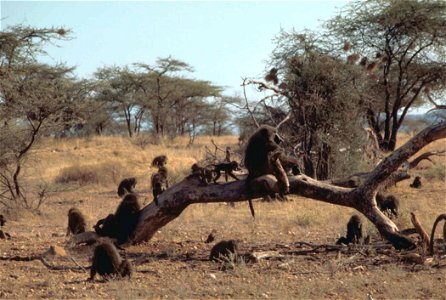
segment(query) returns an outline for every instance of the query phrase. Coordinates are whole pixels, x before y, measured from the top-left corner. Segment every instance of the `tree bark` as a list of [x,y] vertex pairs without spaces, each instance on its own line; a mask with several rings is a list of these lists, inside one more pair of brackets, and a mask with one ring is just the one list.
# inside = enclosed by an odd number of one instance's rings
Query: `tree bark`
[[[367,217],[377,228],[383,237],[387,239],[398,249],[414,247],[414,242],[406,237],[400,234],[397,226],[378,209],[375,198],[378,188],[385,183],[400,165],[426,145],[438,139],[446,137],[446,122],[428,127],[398,149],[379,164],[365,179],[358,187],[354,188],[339,187],[332,184],[315,180],[305,175],[289,176],[290,186],[290,193],[333,204],[354,208]],[[197,203],[232,202],[244,201],[261,197],[273,191],[278,191],[277,183],[274,177],[270,175],[265,175],[254,180],[251,195],[245,180],[241,180],[222,184],[210,184],[203,187],[199,179],[189,176],[181,182],[173,186],[161,194],[158,199],[159,207],[153,202],[141,210],[140,219],[131,239],[131,243],[138,243],[149,240],[159,229],[177,217],[188,205]],[[255,190],[259,186],[267,186],[269,190]]]

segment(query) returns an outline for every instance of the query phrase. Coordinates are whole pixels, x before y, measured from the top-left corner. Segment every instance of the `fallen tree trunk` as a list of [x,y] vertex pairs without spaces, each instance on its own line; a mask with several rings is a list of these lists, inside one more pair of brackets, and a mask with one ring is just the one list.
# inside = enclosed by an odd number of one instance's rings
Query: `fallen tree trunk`
[[[377,228],[383,237],[387,239],[398,249],[415,247],[413,241],[399,233],[397,226],[378,209],[375,198],[378,188],[386,183],[390,176],[397,170],[400,165],[426,145],[435,140],[446,137],[446,121],[442,123],[428,127],[383,160],[367,177],[357,188],[348,188],[318,181],[304,175],[294,176],[289,177],[290,183],[290,193],[333,204],[354,208],[367,217]],[[177,217],[188,205],[197,203],[232,202],[246,201],[250,199],[259,198],[271,192],[278,190],[277,183],[273,176],[267,175],[258,178],[252,182],[253,186],[258,186],[259,180],[266,183],[270,190],[256,191],[249,195],[245,180],[241,180],[222,184],[210,184],[206,186],[201,186],[200,180],[190,176],[161,194],[158,199],[159,207],[152,202],[141,211],[140,218],[131,240],[132,243],[138,243],[149,240],[159,229]]]

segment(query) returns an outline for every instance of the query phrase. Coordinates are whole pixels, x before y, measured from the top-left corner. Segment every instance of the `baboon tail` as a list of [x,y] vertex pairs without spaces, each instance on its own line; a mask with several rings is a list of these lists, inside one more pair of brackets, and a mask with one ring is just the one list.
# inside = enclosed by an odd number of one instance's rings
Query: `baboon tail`
[[255,217],[255,213],[254,208],[252,203],[252,199],[249,199],[248,201],[251,214],[254,219]]

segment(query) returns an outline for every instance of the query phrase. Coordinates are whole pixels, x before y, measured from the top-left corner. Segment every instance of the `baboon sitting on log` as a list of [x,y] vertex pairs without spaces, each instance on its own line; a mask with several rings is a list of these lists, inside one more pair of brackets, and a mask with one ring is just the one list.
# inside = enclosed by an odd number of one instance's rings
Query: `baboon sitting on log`
[[229,260],[231,256],[232,255],[237,256],[237,251],[238,247],[236,241],[232,240],[229,240],[225,241],[221,241],[212,247],[209,259],[211,261],[216,261],[216,262],[224,260]]
[[110,214],[104,219],[99,220],[94,227],[97,234],[101,236],[107,236],[111,238],[116,238],[119,245],[127,242],[130,236],[135,228],[137,224],[141,207],[137,198],[136,194],[127,194],[121,202],[116,211],[115,214]]
[[159,155],[161,156],[156,156],[152,161],[151,166],[154,167],[161,168],[159,167],[164,167],[167,163],[167,156],[165,155]]
[[67,236],[71,233],[72,234],[77,234],[82,233],[86,231],[86,220],[84,216],[79,209],[75,208],[71,208],[68,212],[68,223],[66,236]]
[[421,178],[420,176],[416,176],[412,184],[410,184],[410,187],[414,188],[418,188],[417,189],[421,187],[422,183],[421,185]]
[[191,167],[191,171],[192,173],[190,176],[199,178],[200,182],[204,185],[206,185],[211,182],[212,182],[213,178],[213,171],[207,168],[199,166],[197,163],[194,163]]
[[217,181],[221,176],[221,172],[225,172],[225,180],[227,183],[228,179],[228,175],[235,179],[235,180],[239,180],[235,174],[234,175],[233,171],[239,170],[239,166],[236,160],[231,162],[225,162],[217,164],[214,165],[214,171],[216,174],[215,178],[213,180],[215,184]]
[[90,276],[89,280],[92,281],[95,279],[95,275],[98,274],[102,276],[106,280],[113,278],[122,278],[126,276],[130,278],[132,275],[132,267],[129,261],[125,259],[122,259],[116,248],[112,243],[108,242],[103,242],[96,246],[92,260]]
[[395,196],[391,195],[386,196],[380,193],[379,192],[376,196],[376,201],[379,209],[383,212],[389,212],[391,217],[392,216],[398,217],[399,205],[399,201]]
[[130,178],[126,178],[121,181],[118,187],[118,191],[117,192],[120,198],[127,194],[135,192],[134,191],[134,189],[137,183],[137,182],[136,178],[132,177]]
[[[279,145],[282,141],[275,128],[267,125],[263,125],[249,138],[245,153],[244,163],[249,173],[247,178],[248,190],[252,192],[251,182],[256,178],[264,175],[271,174],[275,176],[278,182],[280,193],[282,195],[289,193],[289,181],[286,173],[283,167],[283,164],[295,164],[295,160],[285,155]],[[249,202],[252,216],[254,216],[254,212],[251,200]]]
[[347,245],[351,243],[356,244],[361,244],[363,241],[363,232],[361,218],[356,214],[352,216],[347,224],[347,230],[346,237],[340,237],[336,243],[337,245],[343,244]]
[[153,174],[151,178],[152,190],[154,201],[157,206],[158,206],[158,196],[163,192],[169,187],[168,178],[168,171],[166,167],[162,166],[163,167],[159,167],[158,172]]

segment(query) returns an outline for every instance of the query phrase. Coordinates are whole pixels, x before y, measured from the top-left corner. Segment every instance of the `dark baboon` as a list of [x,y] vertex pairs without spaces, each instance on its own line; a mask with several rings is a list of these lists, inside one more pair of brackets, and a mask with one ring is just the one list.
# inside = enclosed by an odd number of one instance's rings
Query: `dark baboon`
[[420,188],[422,184],[421,183],[421,178],[420,176],[416,176],[412,184],[410,184],[410,187],[415,188]]
[[213,179],[215,183],[220,177],[222,172],[226,173],[225,174],[225,180],[227,183],[228,179],[228,175],[235,179],[236,180],[240,180],[234,175],[233,171],[239,170],[239,166],[237,162],[235,161],[231,161],[233,162],[225,162],[217,164],[214,167],[214,172],[216,173],[216,177]]
[[215,239],[215,237],[213,233],[211,232],[208,236],[205,242],[206,243],[210,243],[214,241]]
[[137,224],[141,207],[136,195],[134,194],[127,194],[121,202],[117,209],[115,213],[115,219],[117,226],[117,231],[116,236],[118,244],[122,244],[128,241],[129,238],[135,228]]
[[161,156],[156,156],[152,161],[151,166],[154,167],[159,167],[157,168],[164,167],[167,163],[167,156],[165,155],[159,155]]
[[362,66],[366,66],[368,63],[368,58],[366,57],[362,57],[359,64]]
[[76,208],[70,208],[68,212],[68,223],[66,236],[67,236],[71,233],[73,234],[77,234],[82,233],[86,231],[86,220],[83,214]]
[[134,191],[134,189],[137,183],[137,182],[136,178],[132,177],[130,178],[126,178],[121,181],[118,187],[118,191],[117,192],[119,196],[119,197],[123,197],[126,194],[135,192]]
[[340,237],[336,243],[337,245],[343,244],[347,245],[351,243],[358,244],[362,243],[363,241],[363,234],[362,223],[360,217],[357,215],[353,215],[347,224],[347,230],[346,237]]
[[278,70],[277,68],[272,68],[269,72],[265,77],[265,81],[269,82],[273,82],[276,86],[277,85],[279,81],[277,76]]
[[385,212],[390,211],[390,216],[394,215],[392,216],[398,217],[399,205],[399,201],[395,196],[391,195],[386,196],[381,194],[382,193],[378,193],[376,196],[376,200],[378,207],[382,212]]
[[[289,193],[289,183],[287,175],[282,165],[283,164],[295,164],[295,160],[285,155],[279,145],[282,140],[277,133],[277,129],[267,125],[263,125],[249,138],[246,148],[244,162],[249,173],[247,178],[248,190],[252,190],[250,185],[252,180],[260,176],[271,174],[275,176],[278,182],[281,195]],[[252,203],[249,199],[251,209],[252,207]],[[251,210],[253,217],[255,211]]]
[[212,261],[214,261],[229,260],[231,255],[237,256],[237,249],[238,247],[236,241],[232,240],[229,240],[225,241],[221,241],[212,247],[209,259]]
[[163,192],[169,187],[168,178],[168,172],[167,168],[163,166],[164,167],[159,167],[158,172],[152,175],[151,179],[152,189],[153,196],[155,204],[158,205],[158,196]]
[[203,185],[207,185],[208,183],[212,182],[213,178],[213,171],[207,168],[201,167],[196,163],[194,163],[191,167],[192,175],[190,176],[198,177]]
[[444,220],[443,235],[443,240],[446,245],[446,214],[440,214],[436,219],[433,225],[431,233],[430,240],[429,251],[430,255],[433,255],[434,253],[434,243],[435,231],[438,224],[441,220]]
[[93,228],[94,228],[96,233],[101,236],[111,237],[112,238],[116,238],[117,226],[116,220],[114,214],[109,214],[106,218],[99,220]]
[[108,242],[103,242],[96,246],[92,260],[91,271],[89,280],[94,280],[95,276],[97,273],[105,279],[115,278],[132,277],[132,267],[129,261],[125,259],[122,259],[116,248],[112,243]]
[[0,214],[0,227],[3,227],[6,222],[6,220],[4,216]]

